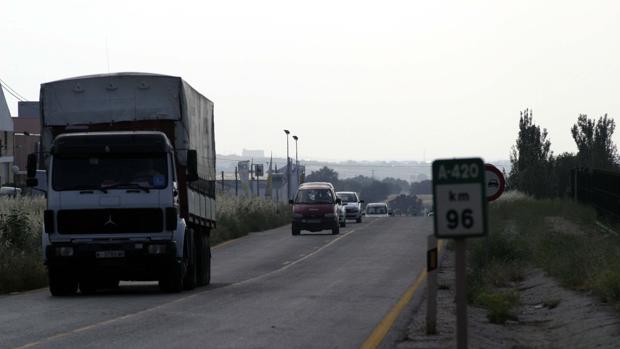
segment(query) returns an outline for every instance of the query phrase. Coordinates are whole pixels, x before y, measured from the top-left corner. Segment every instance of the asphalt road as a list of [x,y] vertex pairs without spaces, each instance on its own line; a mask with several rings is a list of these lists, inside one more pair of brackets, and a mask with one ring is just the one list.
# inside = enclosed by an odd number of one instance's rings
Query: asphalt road
[[337,236],[307,233],[293,238],[289,226],[255,234],[220,245],[213,250],[212,285],[179,294],[162,294],[155,283],[123,283],[120,290],[101,294],[54,299],[46,289],[0,297],[0,348],[32,347],[37,348],[195,348],[358,348],[413,282],[425,265],[426,237],[432,230],[432,220],[424,217],[391,217],[365,220],[361,225],[351,222]]

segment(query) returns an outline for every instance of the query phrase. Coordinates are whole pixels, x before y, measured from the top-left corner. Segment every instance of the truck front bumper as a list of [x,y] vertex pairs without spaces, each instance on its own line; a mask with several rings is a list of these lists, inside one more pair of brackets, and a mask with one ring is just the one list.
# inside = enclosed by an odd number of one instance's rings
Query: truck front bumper
[[97,243],[55,243],[46,247],[47,264],[48,268],[72,274],[79,278],[85,277],[108,278],[122,280],[157,280],[176,264],[181,262],[176,256],[176,243],[169,241],[160,241],[138,242]]

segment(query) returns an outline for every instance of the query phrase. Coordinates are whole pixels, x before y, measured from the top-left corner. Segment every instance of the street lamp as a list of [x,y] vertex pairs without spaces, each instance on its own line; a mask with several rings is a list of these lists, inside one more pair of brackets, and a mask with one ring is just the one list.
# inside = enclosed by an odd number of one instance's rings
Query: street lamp
[[298,185],[299,183],[299,171],[298,154],[298,148],[297,146],[298,142],[298,137],[295,135],[293,135],[293,139],[295,140],[296,152],[296,177]]
[[289,151],[289,137],[290,131],[285,129],[284,128],[285,135],[286,133],[287,143],[287,159],[286,157],[287,165],[287,201],[291,199],[291,195],[290,194],[291,190],[290,185],[290,170]]

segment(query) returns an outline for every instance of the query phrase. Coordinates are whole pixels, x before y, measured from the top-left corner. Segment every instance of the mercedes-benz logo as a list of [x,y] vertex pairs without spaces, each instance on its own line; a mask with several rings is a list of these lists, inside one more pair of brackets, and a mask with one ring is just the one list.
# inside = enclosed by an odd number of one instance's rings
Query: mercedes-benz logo
[[112,218],[111,214],[110,214],[107,221],[104,224],[104,226],[113,225],[117,225],[112,219]]

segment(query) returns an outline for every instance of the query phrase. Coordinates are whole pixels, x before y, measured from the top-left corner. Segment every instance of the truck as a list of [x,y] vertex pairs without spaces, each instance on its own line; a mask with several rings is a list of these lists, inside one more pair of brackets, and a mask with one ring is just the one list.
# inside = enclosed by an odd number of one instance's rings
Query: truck
[[42,243],[49,280],[49,291],[54,296],[93,293],[101,289],[117,288],[121,280],[156,281],[164,292],[178,292],[209,284],[211,277],[210,231],[215,227],[215,165],[214,104],[179,77],[144,73],[115,73],[70,78],[41,84],[40,92],[41,148],[38,154],[28,155],[27,180],[29,186],[37,186],[37,167],[46,169],[46,208],[43,215]]

